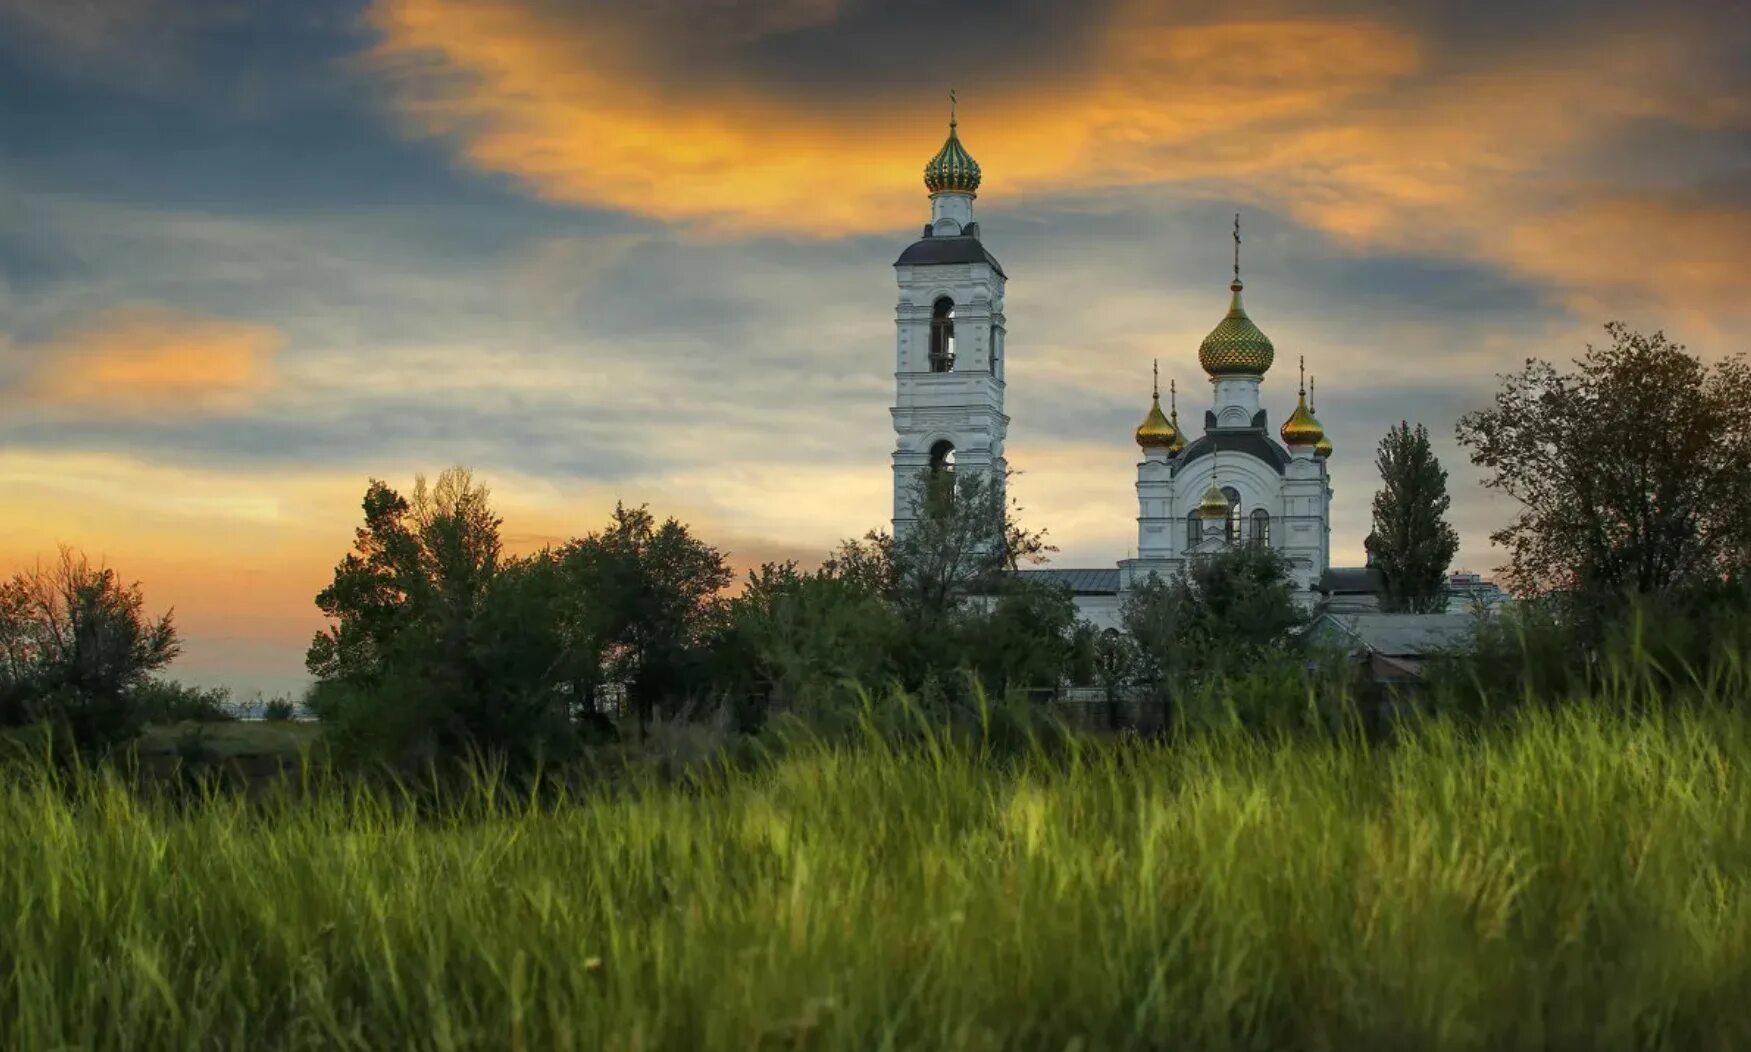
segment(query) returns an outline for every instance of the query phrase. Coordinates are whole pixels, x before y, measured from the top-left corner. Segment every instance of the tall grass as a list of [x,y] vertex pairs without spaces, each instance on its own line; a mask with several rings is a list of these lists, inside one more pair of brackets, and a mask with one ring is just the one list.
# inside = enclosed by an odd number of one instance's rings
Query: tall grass
[[929,736],[914,746],[814,743],[758,768],[679,788],[643,783],[622,792],[538,804],[492,780],[437,812],[364,788],[275,803],[212,797],[191,808],[146,800],[104,775],[12,777],[0,787],[0,1048],[628,1049],[1751,1048],[1751,732],[1725,709],[1635,713],[1597,704],[1540,711],[1478,733],[1430,721],[1383,750],[1352,740],[1288,740],[1219,732],[1174,745],[1118,741],[997,766],[962,744]]

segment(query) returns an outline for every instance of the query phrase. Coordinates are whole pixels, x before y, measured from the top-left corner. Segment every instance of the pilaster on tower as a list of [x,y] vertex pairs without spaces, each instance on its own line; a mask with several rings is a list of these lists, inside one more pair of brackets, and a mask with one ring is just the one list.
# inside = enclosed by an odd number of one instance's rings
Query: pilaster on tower
[[912,500],[919,473],[933,471],[986,471],[1000,487],[1006,468],[1003,452],[1008,421],[1003,405],[1005,346],[1003,295],[1006,277],[999,262],[983,246],[971,207],[983,173],[959,140],[952,93],[949,137],[924,169],[924,182],[931,199],[931,221],[924,226],[921,238],[905,249],[895,264],[899,296],[896,311],[896,395],[892,414],[897,441],[893,461],[893,530],[899,537],[917,516]]

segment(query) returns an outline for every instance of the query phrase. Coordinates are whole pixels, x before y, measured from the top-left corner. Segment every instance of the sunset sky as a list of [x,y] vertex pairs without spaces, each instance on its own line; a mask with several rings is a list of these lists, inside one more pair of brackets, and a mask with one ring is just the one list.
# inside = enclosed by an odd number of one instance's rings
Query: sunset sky
[[886,524],[890,482],[894,259],[930,214],[919,172],[945,134],[947,90],[959,89],[962,139],[986,173],[976,206],[986,242],[1007,269],[1009,458],[1029,525],[1048,527],[1061,565],[1111,566],[1135,545],[1134,428],[1146,410],[1152,356],[1197,420],[1210,397],[1195,348],[1226,309],[1232,213],[1243,212],[1248,307],[1279,353],[1264,390],[1274,427],[1294,404],[1296,355],[1318,376],[1318,413],[1335,443],[1333,561],[1360,564],[1379,436],[1400,418],[1427,423],[1451,475],[1463,567],[1486,571],[1502,561],[1486,537],[1510,511],[1485,493],[1452,438],[1454,422],[1528,355],[1567,360],[1614,319],[1670,335],[1710,359],[1745,350],[1751,306],[1751,5],[1736,1],[1311,0],[1307,2],[735,0],[0,0],[0,570],[11,573],[72,544],[142,583],[152,609],[174,606],[187,643],[177,678],[272,694],[301,686],[303,649],[322,622],[311,601],[349,545],[366,484],[467,463],[492,490],[514,550],[600,528],[617,498],[683,519],[743,567],[773,558],[817,559],[835,540]]

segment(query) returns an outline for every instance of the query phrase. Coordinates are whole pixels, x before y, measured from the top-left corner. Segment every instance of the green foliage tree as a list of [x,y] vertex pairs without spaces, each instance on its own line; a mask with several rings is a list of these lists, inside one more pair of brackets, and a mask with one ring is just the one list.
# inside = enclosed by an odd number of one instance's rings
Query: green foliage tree
[[965,666],[975,673],[986,689],[1003,695],[1015,689],[1050,690],[1069,677],[1076,659],[1076,609],[1071,592],[1064,587],[1011,580],[1002,582],[985,609],[971,611],[962,619],[957,641]]
[[570,737],[564,698],[553,687],[548,610],[555,585],[544,558],[505,561],[489,494],[464,468],[441,472],[435,486],[418,477],[411,500],[373,479],[362,502],[366,522],[356,531],[354,548],[336,568],[333,580],[317,597],[317,606],[336,623],[315,635],[305,663],[318,682],[310,697],[310,709],[334,727],[337,737],[369,753],[410,761],[480,750],[513,758],[565,749]]
[[1452,503],[1446,489],[1446,473],[1431,450],[1426,427],[1401,421],[1382,438],[1377,451],[1376,464],[1383,484],[1373,500],[1373,529],[1371,553],[1383,579],[1382,609],[1389,612],[1436,613],[1446,609],[1446,572],[1458,548],[1458,535],[1445,517]]
[[1557,592],[1586,598],[1591,606],[1629,594],[1650,595],[1745,574],[1751,554],[1751,369],[1739,355],[1709,366],[1657,332],[1647,337],[1615,322],[1606,326],[1611,345],[1588,348],[1571,374],[1533,358],[1520,373],[1504,376],[1492,407],[1465,415],[1456,427],[1459,440],[1489,474],[1484,483],[1519,501],[1521,510],[1511,523],[1491,536],[1511,554],[1503,579],[1521,597]]
[[137,735],[146,716],[141,694],[151,689],[150,675],[168,665],[181,651],[170,611],[155,619],[146,615],[140,584],[124,585],[112,569],[92,565],[84,556],[64,547],[56,564],[19,573],[0,586],[0,723],[15,725],[45,721],[55,725],[81,748],[103,748]]
[[859,686],[879,690],[896,678],[894,656],[903,644],[902,622],[887,596],[885,558],[879,539],[875,545],[849,541],[816,572],[800,572],[794,562],[768,564],[750,573],[741,594],[727,604],[725,631],[715,647],[717,684],[736,704],[738,721],[746,730],[759,726],[771,708],[794,710],[806,705],[849,707]]
[[1170,582],[1152,576],[1128,594],[1121,608],[1123,621],[1135,645],[1137,674],[1151,689],[1158,704],[1167,705],[1175,693],[1220,675],[1237,673],[1271,663],[1293,651],[1293,633],[1306,619],[1294,601],[1288,563],[1278,552],[1261,546],[1241,545],[1194,559]]
[[659,705],[706,693],[704,647],[721,629],[723,610],[720,594],[733,579],[722,552],[693,536],[686,526],[671,518],[658,525],[646,507],[617,506],[608,529],[564,545],[557,553],[571,587],[595,605],[595,612],[579,622],[579,631],[604,643],[612,676],[625,683],[642,735]]

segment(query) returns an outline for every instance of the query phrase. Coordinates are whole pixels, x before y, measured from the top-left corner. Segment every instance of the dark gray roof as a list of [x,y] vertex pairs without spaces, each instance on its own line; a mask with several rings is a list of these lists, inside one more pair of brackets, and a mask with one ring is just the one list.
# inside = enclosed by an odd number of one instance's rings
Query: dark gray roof
[[1190,444],[1181,454],[1176,463],[1183,466],[1214,451],[1244,453],[1272,466],[1280,475],[1291,461],[1287,451],[1261,431],[1248,429],[1228,430],[1208,431]]
[[1094,569],[1033,569],[1016,571],[1015,576],[1025,582],[1065,585],[1076,595],[1111,595],[1119,592],[1120,574],[1118,567]]
[[997,274],[1007,278],[997,259],[982,244],[976,236],[951,236],[947,237],[925,237],[906,248],[896,262],[894,266],[981,263],[989,264]]
[[1419,657],[1463,647],[1475,636],[1477,621],[1470,614],[1385,614],[1323,615],[1308,630],[1316,638],[1337,642],[1348,642],[1374,653],[1398,657]]
[[1315,586],[1316,590],[1328,594],[1342,593],[1361,594],[1372,594],[1380,592],[1380,576],[1378,570],[1368,567],[1330,567],[1324,571]]

